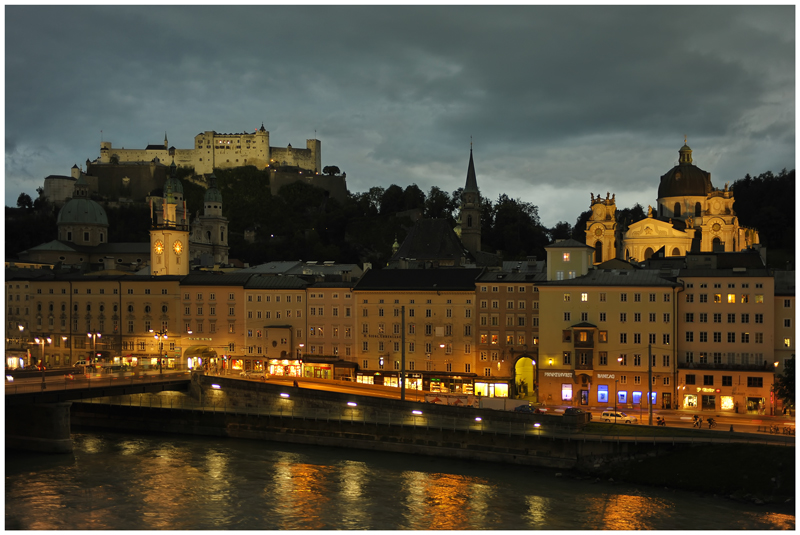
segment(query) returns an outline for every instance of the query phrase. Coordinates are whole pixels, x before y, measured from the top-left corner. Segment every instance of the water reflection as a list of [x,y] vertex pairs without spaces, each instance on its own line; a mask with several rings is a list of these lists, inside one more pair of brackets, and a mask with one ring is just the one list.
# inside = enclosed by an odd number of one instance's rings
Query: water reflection
[[331,448],[207,438],[132,437],[105,433],[74,434],[75,456],[50,457],[6,454],[6,529],[67,530],[175,530],[226,529],[275,530],[279,529],[418,530],[602,529],[611,530],[670,529],[794,529],[795,519],[791,507],[749,505],[693,493],[556,478],[551,471],[493,464]]

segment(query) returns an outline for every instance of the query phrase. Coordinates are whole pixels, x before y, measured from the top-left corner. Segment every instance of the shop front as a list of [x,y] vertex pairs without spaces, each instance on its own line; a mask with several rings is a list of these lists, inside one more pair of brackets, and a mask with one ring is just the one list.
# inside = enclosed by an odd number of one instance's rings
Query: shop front
[[187,369],[191,370],[200,368],[209,369],[212,361],[217,356],[216,351],[205,345],[198,345],[196,346],[192,346],[184,352],[184,361],[186,364]]
[[11,351],[6,351],[6,369],[12,369],[25,368],[28,361],[28,355],[27,351],[21,351],[17,352]]
[[302,377],[302,363],[300,360],[280,359],[268,359],[268,371],[271,376],[283,377]]
[[[474,375],[456,374],[448,374],[445,372],[433,372],[430,374],[423,373],[423,390],[427,390],[435,393],[454,393],[473,394],[477,385]],[[508,397],[508,380],[501,383],[486,383],[493,386],[494,397]]]

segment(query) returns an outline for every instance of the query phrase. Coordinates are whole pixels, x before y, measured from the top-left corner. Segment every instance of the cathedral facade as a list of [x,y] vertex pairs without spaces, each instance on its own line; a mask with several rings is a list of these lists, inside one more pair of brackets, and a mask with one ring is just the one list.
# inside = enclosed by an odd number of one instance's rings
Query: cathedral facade
[[686,143],[679,149],[679,163],[660,178],[656,207],[649,206],[646,218],[631,224],[624,230],[617,224],[615,196],[607,194],[605,199],[590,193],[590,205],[592,212],[586,228],[586,244],[594,249],[594,265],[612,259],[619,259],[631,262],[640,262],[648,259],[657,251],[663,248],[665,256],[683,256],[692,252],[733,252],[745,250],[759,244],[758,231],[740,226],[733,208],[734,196],[727,184],[722,190],[713,187],[710,174],[694,165],[691,149]]

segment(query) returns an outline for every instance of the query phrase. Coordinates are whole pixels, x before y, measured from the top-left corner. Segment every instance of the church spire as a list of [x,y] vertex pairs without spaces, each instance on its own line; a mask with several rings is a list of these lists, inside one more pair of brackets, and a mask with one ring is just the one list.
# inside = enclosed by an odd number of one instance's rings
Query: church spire
[[167,134],[166,130],[165,132],[164,145],[165,149],[169,148]]
[[465,185],[464,192],[470,192],[477,193],[478,189],[473,157],[472,146],[471,142],[470,155],[467,176]]

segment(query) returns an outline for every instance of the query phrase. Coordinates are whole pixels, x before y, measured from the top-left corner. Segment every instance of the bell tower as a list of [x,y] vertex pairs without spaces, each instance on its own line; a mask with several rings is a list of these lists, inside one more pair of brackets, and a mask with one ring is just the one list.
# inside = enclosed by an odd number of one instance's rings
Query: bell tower
[[173,161],[170,167],[170,176],[164,184],[163,197],[154,206],[151,198],[151,228],[150,232],[151,250],[151,275],[187,275],[189,271],[189,229],[186,217],[186,211],[182,185],[177,177],[177,169]]
[[596,196],[590,193],[591,198],[590,205],[592,213],[586,224],[586,245],[594,249],[593,260],[594,265],[616,258],[616,234],[617,230],[615,196],[608,193],[603,200],[600,195]]
[[461,203],[459,216],[461,244],[471,253],[481,251],[481,218],[480,195],[477,183],[472,151],[471,147],[466,183],[461,196]]

